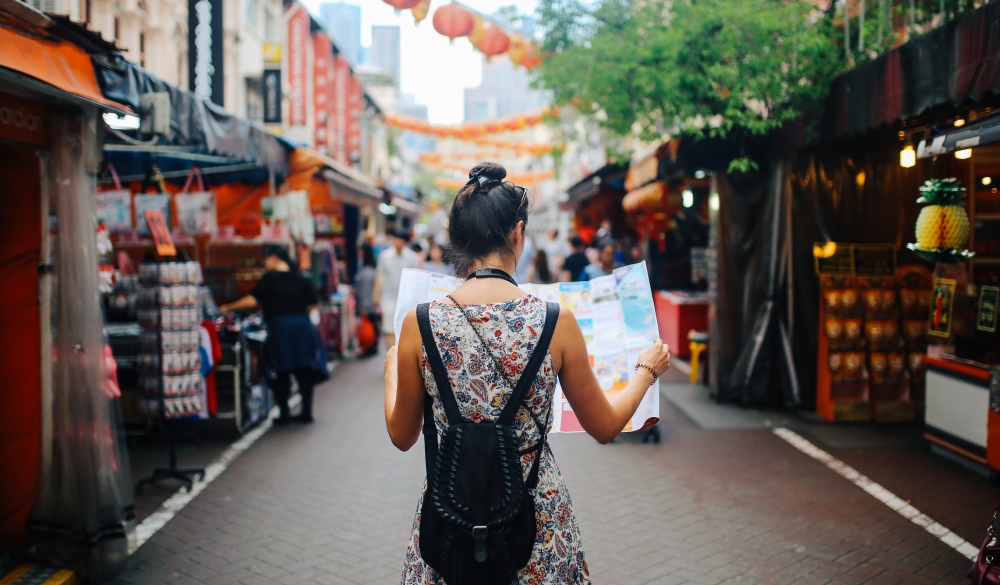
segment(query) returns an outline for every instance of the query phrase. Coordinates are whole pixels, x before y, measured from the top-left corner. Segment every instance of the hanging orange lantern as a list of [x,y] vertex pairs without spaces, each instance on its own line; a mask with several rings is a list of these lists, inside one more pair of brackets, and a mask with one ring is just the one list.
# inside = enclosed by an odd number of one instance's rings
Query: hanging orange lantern
[[482,19],[479,15],[473,14],[473,29],[468,35],[468,40],[477,50],[483,38],[483,29],[484,25]]
[[512,63],[516,66],[520,66],[525,55],[527,43],[523,36],[516,34],[512,34],[510,37],[510,43],[507,52]]
[[421,0],[417,5],[412,8],[411,12],[416,25],[419,25],[426,17],[428,13],[431,1],[432,0]]
[[507,51],[510,43],[510,39],[503,29],[495,25],[485,25],[483,32],[483,38],[478,47],[481,52],[489,58],[502,54]]
[[473,31],[474,23],[472,14],[460,5],[453,2],[436,10],[433,19],[433,25],[436,31],[444,36],[446,36],[453,42],[455,38],[466,36]]
[[542,58],[538,47],[532,43],[527,43],[525,47],[525,52],[520,64],[529,70],[534,68],[541,64]]

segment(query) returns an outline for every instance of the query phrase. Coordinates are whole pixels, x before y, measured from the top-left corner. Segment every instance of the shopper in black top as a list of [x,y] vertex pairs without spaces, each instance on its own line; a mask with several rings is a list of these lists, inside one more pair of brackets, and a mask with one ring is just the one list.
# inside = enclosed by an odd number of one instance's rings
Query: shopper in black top
[[[283,425],[293,420],[308,423],[313,422],[312,408],[315,385],[329,378],[325,354],[318,332],[310,320],[308,312],[320,302],[313,282],[298,271],[298,266],[291,258],[286,248],[276,245],[265,246],[265,274],[248,295],[239,300],[219,308],[224,312],[247,310],[261,308],[267,326],[266,361],[272,389],[281,414],[273,423]],[[292,374],[296,378],[302,398],[302,413],[293,419],[290,415],[288,403]]]
[[584,251],[584,243],[579,236],[573,236],[570,241],[573,251],[564,261],[563,266],[563,270],[560,281],[569,282],[577,281],[585,267],[590,263]]

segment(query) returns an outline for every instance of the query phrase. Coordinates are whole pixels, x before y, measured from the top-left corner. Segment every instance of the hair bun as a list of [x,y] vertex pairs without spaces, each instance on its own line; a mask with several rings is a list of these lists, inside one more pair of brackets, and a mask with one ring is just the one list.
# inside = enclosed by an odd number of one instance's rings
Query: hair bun
[[474,167],[469,174],[470,181],[481,177],[485,177],[492,180],[503,180],[507,174],[505,168],[500,164],[492,162],[482,162]]

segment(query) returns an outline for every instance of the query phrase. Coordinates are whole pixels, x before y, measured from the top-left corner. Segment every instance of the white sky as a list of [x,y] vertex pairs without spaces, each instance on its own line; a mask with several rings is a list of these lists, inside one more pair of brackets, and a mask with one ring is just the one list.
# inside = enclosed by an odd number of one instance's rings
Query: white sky
[[[401,90],[405,93],[414,94],[417,102],[428,106],[429,121],[438,124],[454,124],[462,121],[464,110],[463,88],[478,86],[481,80],[482,56],[462,37],[450,45],[448,39],[435,31],[431,22],[435,10],[451,0],[433,0],[428,16],[419,26],[415,26],[410,10],[404,10],[397,16],[393,8],[381,0],[343,0],[349,4],[362,6],[362,45],[370,46],[372,25],[396,25],[400,27],[401,45]],[[537,0],[466,0],[468,5],[485,14],[492,13],[502,6],[515,4],[521,13],[533,14]],[[319,6],[324,0],[301,0],[318,21]]]

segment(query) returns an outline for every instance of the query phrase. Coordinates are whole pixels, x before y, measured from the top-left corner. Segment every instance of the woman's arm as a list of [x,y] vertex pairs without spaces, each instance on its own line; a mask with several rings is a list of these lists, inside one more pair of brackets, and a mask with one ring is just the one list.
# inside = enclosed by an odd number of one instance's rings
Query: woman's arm
[[259,303],[255,297],[251,295],[247,295],[242,298],[231,303],[220,306],[219,311],[223,313],[248,310],[257,308]]
[[[654,380],[651,373],[643,367],[638,370],[624,389],[609,400],[601,389],[590,365],[584,339],[576,319],[570,311],[564,310],[560,314],[550,351],[559,360],[555,364],[563,391],[584,430],[603,445],[617,437],[634,414],[645,393]],[[668,369],[670,360],[669,347],[657,339],[652,346],[641,354],[638,362],[654,368],[659,376]]]
[[415,310],[410,310],[405,317],[397,346],[390,348],[385,361],[385,413],[387,429],[392,442],[399,450],[406,451],[416,443],[420,435],[423,418],[424,398],[426,394],[421,373],[422,343]]

